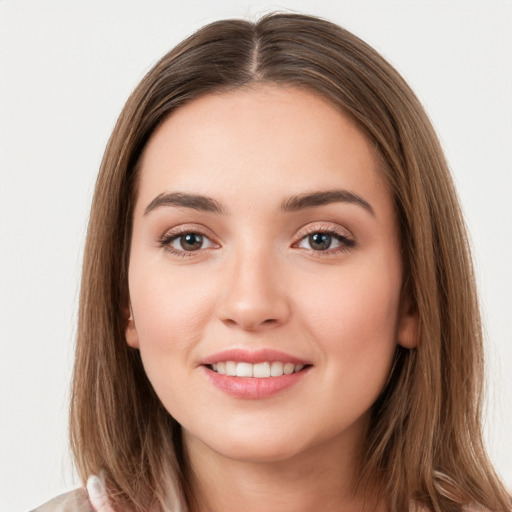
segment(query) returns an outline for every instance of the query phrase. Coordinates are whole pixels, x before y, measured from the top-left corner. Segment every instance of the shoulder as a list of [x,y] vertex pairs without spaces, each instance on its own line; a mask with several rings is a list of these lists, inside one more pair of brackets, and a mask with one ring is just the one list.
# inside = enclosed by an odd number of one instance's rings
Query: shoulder
[[83,487],[70,492],[66,493],[54,498],[48,502],[37,508],[30,512],[94,512],[90,505],[87,493]]

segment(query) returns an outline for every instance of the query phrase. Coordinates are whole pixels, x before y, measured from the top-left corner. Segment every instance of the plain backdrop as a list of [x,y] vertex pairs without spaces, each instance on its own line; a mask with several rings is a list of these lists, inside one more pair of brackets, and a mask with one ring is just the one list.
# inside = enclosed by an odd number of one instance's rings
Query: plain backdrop
[[67,439],[67,415],[82,249],[93,185],[105,144],[126,98],[151,65],[180,40],[207,22],[226,17],[255,18],[271,10],[291,10],[324,16],[344,26],[372,44],[399,69],[422,100],[437,129],[453,171],[472,238],[487,333],[489,404],[486,417],[486,431],[490,454],[502,476],[512,485],[512,267],[512,2],[505,0],[418,0],[290,1],[281,3],[239,0],[135,1],[41,1],[10,0],[0,2],[0,470],[0,511],[25,512],[55,495],[78,485],[69,457]]

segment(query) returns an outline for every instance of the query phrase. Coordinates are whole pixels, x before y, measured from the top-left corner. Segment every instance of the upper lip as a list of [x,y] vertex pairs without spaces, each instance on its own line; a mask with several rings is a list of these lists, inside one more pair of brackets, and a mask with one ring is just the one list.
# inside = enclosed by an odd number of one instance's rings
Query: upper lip
[[216,353],[204,358],[200,363],[204,365],[210,365],[215,363],[228,361],[243,362],[254,364],[265,362],[269,362],[278,361],[284,363],[292,363],[296,365],[303,365],[312,364],[307,361],[274,349],[266,349],[250,350],[238,348],[233,348]]

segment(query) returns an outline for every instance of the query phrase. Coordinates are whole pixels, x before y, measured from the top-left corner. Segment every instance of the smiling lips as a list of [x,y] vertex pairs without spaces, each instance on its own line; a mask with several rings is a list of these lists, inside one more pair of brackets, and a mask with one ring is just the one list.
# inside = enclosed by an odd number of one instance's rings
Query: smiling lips
[[203,366],[209,379],[217,388],[231,396],[244,399],[258,399],[267,398],[282,390],[290,387],[303,378],[311,367],[307,362],[277,351],[271,350],[249,351],[238,349],[234,349],[217,354],[208,358],[203,361]]

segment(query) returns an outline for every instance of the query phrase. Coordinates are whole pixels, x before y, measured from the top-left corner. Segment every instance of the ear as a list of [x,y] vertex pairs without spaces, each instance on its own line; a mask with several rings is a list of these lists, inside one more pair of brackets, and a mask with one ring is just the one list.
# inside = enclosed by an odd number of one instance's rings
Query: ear
[[126,323],[125,334],[125,338],[128,345],[133,348],[138,349],[139,347],[139,340],[138,333],[136,328],[131,305],[130,303],[125,310],[125,319]]
[[415,348],[418,346],[419,338],[419,316],[416,307],[412,304],[410,300],[406,300],[402,305],[397,332],[397,343],[403,347],[409,349]]

